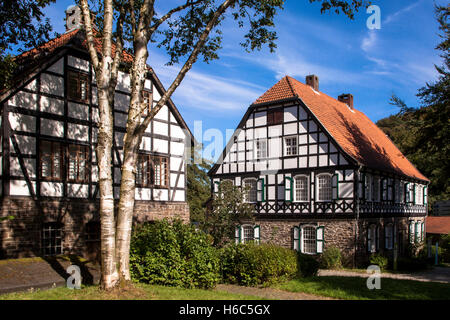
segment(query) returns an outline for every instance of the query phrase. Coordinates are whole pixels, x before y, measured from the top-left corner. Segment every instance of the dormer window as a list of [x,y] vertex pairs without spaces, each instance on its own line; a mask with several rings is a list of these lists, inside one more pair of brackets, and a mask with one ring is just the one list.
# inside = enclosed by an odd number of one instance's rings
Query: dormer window
[[67,92],[68,98],[75,101],[87,103],[89,102],[89,79],[88,74],[80,72],[74,71],[68,71]]

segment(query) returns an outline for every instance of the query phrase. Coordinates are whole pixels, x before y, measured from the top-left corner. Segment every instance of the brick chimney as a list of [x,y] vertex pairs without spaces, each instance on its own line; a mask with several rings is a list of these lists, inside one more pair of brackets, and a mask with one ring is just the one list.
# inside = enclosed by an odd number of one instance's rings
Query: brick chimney
[[72,31],[72,30],[80,28],[82,24],[82,15],[80,7],[76,5],[71,5],[65,10],[66,16],[65,20],[66,22],[66,32]]
[[306,78],[306,84],[312,87],[315,91],[319,91],[319,80],[318,76],[313,74],[314,75],[307,75]]
[[347,104],[349,108],[353,110],[353,95],[351,94],[342,94],[338,96],[338,100],[342,102]]

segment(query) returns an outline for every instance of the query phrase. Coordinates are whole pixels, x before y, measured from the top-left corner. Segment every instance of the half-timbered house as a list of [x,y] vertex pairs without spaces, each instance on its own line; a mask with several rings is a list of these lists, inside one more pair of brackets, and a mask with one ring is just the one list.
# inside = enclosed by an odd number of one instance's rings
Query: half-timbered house
[[[16,58],[20,72],[9,89],[1,92],[0,100],[1,112],[1,146],[0,185],[1,199],[0,216],[13,216],[14,219],[0,222],[0,256],[7,257],[69,253],[94,254],[99,241],[98,180],[95,148],[98,129],[98,111],[95,78],[86,45],[85,35],[80,23],[81,15],[79,8],[75,6],[68,9],[66,21],[67,32],[39,47],[24,53]],[[190,131],[173,102],[169,101],[156,115],[149,126],[142,140],[136,172],[136,187],[135,220],[141,221],[176,217],[189,222],[189,210],[186,200],[186,166],[185,155],[192,142]],[[130,77],[124,70],[133,57],[124,51],[124,67],[119,73],[114,102],[114,141],[112,170],[114,179],[114,194],[117,199],[119,192],[123,140],[125,132],[130,95]],[[145,84],[144,100],[150,110],[164,93],[164,87],[150,66]]]
[[249,186],[247,201],[254,205],[255,223],[248,224],[244,222],[236,228],[236,243],[252,240],[275,243],[314,255],[322,253],[325,248],[333,246],[342,250],[348,264],[355,264],[367,259],[369,253],[380,252],[391,256],[396,247],[399,253],[405,253],[408,243],[421,242],[424,232],[424,218],[427,214],[427,189],[428,179],[417,170],[382,131],[366,116],[354,107],[352,94],[344,94],[335,99],[319,91],[319,81],[317,75],[306,76],[306,85],[287,75],[254,102],[246,112],[220,158],[209,172],[212,179],[212,192],[219,192],[221,181],[228,180],[239,186]]

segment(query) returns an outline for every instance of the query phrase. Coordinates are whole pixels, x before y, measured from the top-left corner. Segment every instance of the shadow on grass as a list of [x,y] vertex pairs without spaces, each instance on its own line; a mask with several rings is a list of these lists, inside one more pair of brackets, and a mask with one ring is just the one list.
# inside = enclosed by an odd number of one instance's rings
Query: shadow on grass
[[402,280],[381,278],[381,289],[367,289],[367,278],[353,277],[321,276],[322,277],[304,278],[296,279],[280,286],[280,289],[295,292],[302,292],[331,297],[342,299],[373,300],[446,300],[450,300],[450,284],[437,283],[433,282],[423,282],[407,280]]

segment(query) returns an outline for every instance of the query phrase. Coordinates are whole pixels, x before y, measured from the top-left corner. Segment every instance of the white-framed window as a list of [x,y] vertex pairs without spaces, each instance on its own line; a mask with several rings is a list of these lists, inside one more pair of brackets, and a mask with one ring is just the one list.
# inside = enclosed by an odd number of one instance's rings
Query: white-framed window
[[415,190],[416,195],[415,196],[416,202],[414,203],[421,205],[423,204],[423,186],[418,184],[417,184]]
[[287,156],[297,155],[298,153],[298,141],[297,136],[287,136],[289,137],[284,137],[284,155]]
[[373,179],[373,201],[375,202],[379,202],[380,200],[380,177],[376,176]]
[[258,225],[252,225],[246,224],[248,225],[239,225],[235,227],[235,242],[236,244],[254,242],[259,243],[260,239],[260,226]]
[[294,182],[295,186],[294,193],[294,201],[297,202],[305,202],[309,201],[309,180],[308,176],[304,175],[299,175],[294,177]]
[[257,179],[253,178],[248,178],[243,180],[244,188],[246,189],[245,200],[245,201],[249,203],[253,203],[257,202]]
[[385,231],[384,229],[385,237],[385,248],[389,250],[392,250],[394,246],[394,225],[391,223],[389,223],[385,225]]
[[379,234],[379,230],[377,225],[375,224],[370,224],[368,227],[367,236],[367,240],[368,250],[370,253],[374,253],[378,251]]
[[50,222],[48,223],[44,223],[42,230],[42,234],[41,238],[42,242],[42,254],[45,256],[59,255],[62,254],[62,250],[63,234],[62,236],[63,224],[56,222]]
[[321,174],[317,175],[316,184],[317,182],[317,197],[316,201],[332,201],[333,196],[332,193],[332,175],[330,174],[324,173],[326,174]]
[[421,221],[417,221],[415,225],[415,237],[414,241],[417,243],[421,242],[422,240],[422,223]]
[[324,226],[310,225],[301,225],[299,226],[294,226],[293,231],[293,249],[301,252],[307,254],[314,254],[323,253],[324,247]]
[[254,144],[255,156],[255,158],[256,160],[265,159],[268,157],[268,146],[267,139],[257,139]]
[[395,201],[396,203],[400,203],[401,201],[400,188],[401,190],[401,184],[399,179],[395,179],[394,184]]
[[373,200],[372,189],[372,175],[368,174],[366,174],[365,179],[365,200],[367,201],[371,201]]
[[305,226],[301,228],[301,251],[302,253],[311,254],[315,254],[316,252],[316,227],[314,226]]
[[409,223],[409,241],[410,243],[414,243],[415,241],[415,225],[416,225],[414,220],[411,220]]

